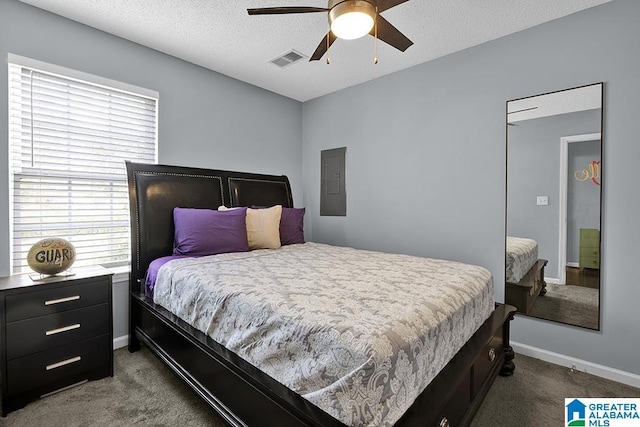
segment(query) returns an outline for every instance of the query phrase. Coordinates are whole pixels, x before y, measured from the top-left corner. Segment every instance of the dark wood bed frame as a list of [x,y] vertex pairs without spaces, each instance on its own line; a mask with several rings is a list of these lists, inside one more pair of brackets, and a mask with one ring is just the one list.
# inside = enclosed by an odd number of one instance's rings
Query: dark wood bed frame
[[505,299],[506,303],[515,306],[519,312],[528,315],[531,311],[535,301],[538,296],[544,296],[547,291],[546,287],[547,285],[544,277],[544,269],[548,262],[546,259],[538,259],[537,261],[522,279],[517,283],[506,282]]
[[[345,426],[337,420],[165,309],[156,305],[144,294],[143,283],[148,264],[154,259],[171,254],[174,234],[172,211],[174,207],[215,208],[221,205],[232,206],[271,205],[278,204],[293,208],[290,184],[286,176],[278,176],[171,166],[127,163],[130,203],[132,256],[131,261],[129,352],[137,351],[142,343],[187,384],[231,426],[270,426],[277,427],[300,426]],[[509,325],[516,308],[498,303],[491,316],[422,393],[395,426],[465,426],[469,424],[498,374],[508,376],[514,372],[513,351],[509,344]]]

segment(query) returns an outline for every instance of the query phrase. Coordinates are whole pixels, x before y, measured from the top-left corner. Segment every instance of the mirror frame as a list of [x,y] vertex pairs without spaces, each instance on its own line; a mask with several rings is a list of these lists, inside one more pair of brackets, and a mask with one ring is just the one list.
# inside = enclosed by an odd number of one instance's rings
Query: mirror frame
[[[599,128],[600,144],[599,150],[600,162],[599,211],[599,226],[598,255],[599,259],[598,286],[597,327],[592,327],[587,325],[534,315],[529,312],[536,299],[544,298],[547,291],[544,273],[544,269],[547,264],[547,260],[541,259],[538,253],[538,260],[527,274],[531,280],[530,290],[535,292],[530,305],[526,304],[529,308],[522,311],[518,306],[518,314],[526,316],[598,331],[601,329],[601,314],[602,308],[601,304],[602,290],[602,227],[604,184],[603,173],[604,155],[604,81],[548,92],[530,96],[507,100],[505,104],[505,225],[504,270],[505,274],[504,281],[504,301],[509,304],[508,291],[512,290],[511,295],[513,300],[513,284],[508,283],[506,274],[507,268],[507,245],[509,218],[508,219],[509,185],[509,127],[514,124],[509,122],[509,106],[511,102],[520,101],[550,95],[560,94],[568,91],[596,86],[600,85],[600,112],[599,116],[600,124]],[[560,140],[579,141],[580,138],[571,139],[572,135],[558,135],[560,145]],[[565,194],[568,190],[568,183],[561,183],[564,177],[560,176],[560,193],[564,185]],[[564,225],[564,239],[566,242],[568,228]],[[520,301],[530,300],[524,295],[516,300]],[[559,212],[565,211],[565,220],[567,209],[565,205],[564,209],[558,208]],[[562,227],[558,229],[558,242],[562,239],[559,232]],[[560,272],[562,267],[558,266],[559,276],[563,276]],[[562,112],[547,116],[560,115]],[[564,257],[566,261],[566,250]],[[570,110],[563,113],[570,113]]]

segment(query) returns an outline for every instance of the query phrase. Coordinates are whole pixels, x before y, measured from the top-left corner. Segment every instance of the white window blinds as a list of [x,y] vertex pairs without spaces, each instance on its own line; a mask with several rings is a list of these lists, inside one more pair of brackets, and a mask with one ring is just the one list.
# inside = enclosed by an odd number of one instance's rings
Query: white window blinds
[[46,237],[59,237],[69,240],[76,247],[76,260],[74,266],[125,263],[129,260],[129,228],[128,197],[124,160],[152,163],[156,161],[157,97],[153,98],[14,64],[9,64],[9,118],[10,180],[12,203],[12,261],[14,273],[30,271],[26,261],[28,251],[35,242]]

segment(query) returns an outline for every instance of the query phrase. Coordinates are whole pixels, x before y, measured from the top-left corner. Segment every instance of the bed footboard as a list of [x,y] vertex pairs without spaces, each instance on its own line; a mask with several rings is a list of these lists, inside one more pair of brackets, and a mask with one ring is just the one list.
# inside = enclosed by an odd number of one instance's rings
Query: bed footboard
[[[343,426],[345,425],[273,379],[174,315],[140,294],[131,294],[132,338],[129,351],[138,350],[140,341],[190,387],[232,427],[245,426]],[[515,312],[515,307],[498,304],[493,314],[423,392],[396,425],[397,427],[420,426],[465,426],[469,425],[498,374],[507,376],[514,372],[513,351],[509,344],[509,323]]]
[[542,296],[546,294],[546,283],[544,279],[544,269],[548,262],[546,259],[539,259],[524,277],[517,283],[506,282],[506,303],[515,306],[520,313],[526,314],[530,313],[535,301],[538,296]]
[[514,354],[510,344],[510,323],[516,311],[515,307],[498,303],[492,315],[432,382],[418,398],[396,426],[468,426],[471,422],[498,375],[507,376],[512,375],[515,369],[513,358]]

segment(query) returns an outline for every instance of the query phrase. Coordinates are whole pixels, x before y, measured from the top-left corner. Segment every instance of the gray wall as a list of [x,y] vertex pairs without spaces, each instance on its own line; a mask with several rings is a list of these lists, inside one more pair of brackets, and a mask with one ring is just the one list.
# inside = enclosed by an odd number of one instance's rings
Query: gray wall
[[[301,168],[301,107],[300,103],[110,35],[13,0],[0,0],[0,56],[5,65],[0,64],[0,169],[6,172],[0,174],[0,275],[9,275],[9,219],[7,157],[7,52],[20,55],[158,91],[160,95],[159,106],[159,162],[163,163],[289,175],[297,205],[302,203]],[[126,282],[116,282],[114,289],[114,313],[116,337],[126,329],[128,307],[121,304],[126,301]]]
[[[560,137],[600,132],[600,110],[591,110],[529,120],[518,122],[518,126],[507,127],[508,148],[507,171],[507,234],[511,236],[532,238],[539,243],[539,256],[550,261],[545,269],[545,277],[558,278],[559,222],[560,207],[559,203],[560,183]],[[536,196],[549,196],[549,206],[536,206]]]
[[567,210],[567,262],[578,263],[580,252],[579,248],[581,228],[589,228],[600,229],[600,187],[589,178],[585,181],[579,181],[575,179],[573,172],[586,169],[592,161],[600,161],[600,140],[568,144],[568,168],[569,172]]
[[[305,103],[303,107],[303,151],[304,197],[310,230],[315,241],[461,260],[485,266],[494,274],[496,299],[503,301],[505,212],[505,101],[604,80],[604,194],[602,275],[602,330],[597,332],[519,316],[511,326],[514,341],[640,375],[640,312],[637,308],[640,292],[635,265],[639,259],[640,223],[637,218],[640,207],[637,185],[637,162],[640,157],[640,96],[640,52],[638,48],[640,4],[638,0],[615,0],[610,3]],[[347,218],[319,217],[319,170],[321,149],[347,146]]]
[[[504,238],[505,100],[601,81],[605,81],[603,275],[602,331],[596,332],[520,317],[512,324],[515,341],[639,374],[640,333],[635,325],[640,322],[640,312],[635,307],[640,291],[633,266],[638,259],[640,197],[633,185],[640,148],[636,135],[640,134],[640,82],[635,71],[640,68],[638,49],[640,1],[620,0],[303,104],[298,103],[11,0],[0,0],[0,56],[10,52],[160,91],[159,161],[169,163],[286,174],[291,178],[297,206],[307,205],[307,238],[332,243],[460,260],[486,266],[494,273],[497,300],[503,300]],[[347,218],[319,217],[320,149],[347,146]],[[8,274],[9,213],[6,174],[0,174],[0,274]],[[7,84],[0,84],[0,165],[7,170]],[[6,67],[0,67],[0,82],[6,81]],[[119,293],[113,301],[124,301]]]

